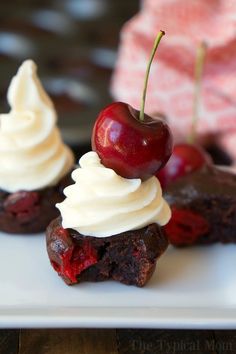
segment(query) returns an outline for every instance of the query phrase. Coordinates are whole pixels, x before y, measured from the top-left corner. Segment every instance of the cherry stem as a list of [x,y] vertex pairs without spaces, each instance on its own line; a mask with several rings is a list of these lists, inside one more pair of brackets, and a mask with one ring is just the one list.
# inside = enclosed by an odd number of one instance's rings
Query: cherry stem
[[197,50],[194,75],[195,79],[193,104],[193,110],[192,123],[191,132],[189,136],[188,141],[190,143],[194,143],[196,139],[196,128],[199,116],[199,108],[201,92],[202,84],[202,80],[204,65],[206,54],[207,46],[206,42],[202,41],[198,47]]
[[141,108],[139,116],[139,120],[142,121],[144,121],[144,112],[146,97],[148,81],[149,76],[150,72],[151,65],[155,55],[157,49],[162,37],[166,34],[165,33],[164,31],[160,31],[156,37],[151,54],[147,67],[145,77],[144,85],[141,103]]

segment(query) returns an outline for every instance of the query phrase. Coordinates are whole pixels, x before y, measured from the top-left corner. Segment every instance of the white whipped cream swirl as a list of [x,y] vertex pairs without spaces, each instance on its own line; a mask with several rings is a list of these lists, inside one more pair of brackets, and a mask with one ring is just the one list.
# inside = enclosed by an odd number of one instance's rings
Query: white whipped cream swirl
[[153,177],[143,182],[139,179],[127,179],[120,176],[113,170],[105,167],[101,164],[99,157],[96,152],[91,151],[80,158],[80,167],[72,172],[72,178],[76,183],[65,188],[64,191],[66,198],[63,202],[56,205],[60,211],[62,216],[62,226],[65,228],[71,228],[84,235],[88,235],[98,237],[105,237],[115,235],[126,231],[139,229],[152,223],[156,223],[162,226],[168,222],[171,216],[170,208],[162,196],[162,192],[160,184],[157,178]]
[[37,68],[33,61],[27,59],[19,69],[15,77],[11,81],[7,96],[11,109],[9,113],[0,115],[0,188],[9,192],[14,192],[20,190],[35,190],[54,185],[72,168],[74,161],[73,155],[71,151],[62,141],[60,133],[56,125],[57,116],[52,102],[44,90],[36,74]]

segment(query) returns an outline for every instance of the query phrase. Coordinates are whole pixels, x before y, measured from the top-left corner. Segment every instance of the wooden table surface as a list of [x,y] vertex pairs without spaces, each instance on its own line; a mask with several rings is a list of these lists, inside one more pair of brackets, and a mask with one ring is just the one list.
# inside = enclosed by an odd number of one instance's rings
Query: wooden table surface
[[136,329],[33,329],[17,329],[13,330],[0,330],[0,354],[134,354],[165,354],[179,353],[206,354],[236,354],[236,331],[217,331],[207,330],[203,331],[197,330],[158,330]]

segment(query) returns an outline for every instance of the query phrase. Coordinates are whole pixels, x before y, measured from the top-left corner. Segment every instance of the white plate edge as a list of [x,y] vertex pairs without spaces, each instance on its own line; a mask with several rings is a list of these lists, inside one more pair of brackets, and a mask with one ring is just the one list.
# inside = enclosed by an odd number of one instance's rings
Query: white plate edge
[[236,309],[228,308],[198,308],[194,309],[190,308],[158,308],[154,307],[128,308],[125,307],[119,308],[108,307],[104,308],[83,308],[59,308],[55,307],[54,309],[50,308],[35,309],[25,308],[0,309],[0,328],[76,328],[80,327],[87,328],[137,328],[194,329],[236,329]]

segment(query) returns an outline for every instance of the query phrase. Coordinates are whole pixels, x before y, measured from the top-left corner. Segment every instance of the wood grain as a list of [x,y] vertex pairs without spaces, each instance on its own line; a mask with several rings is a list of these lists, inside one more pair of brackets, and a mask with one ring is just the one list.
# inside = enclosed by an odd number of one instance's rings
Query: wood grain
[[85,354],[156,354],[175,354],[236,354],[236,330],[232,331],[178,330],[123,329],[49,329],[29,330],[0,330],[0,354]]
[[40,330],[22,330],[20,334],[19,347],[19,354],[118,354],[116,342],[116,331],[111,329],[98,329],[94,330],[90,329],[59,329],[55,330],[47,329],[42,329]]
[[176,353],[183,354],[181,353],[202,354],[219,354],[211,346],[214,340],[214,331],[186,330],[157,330],[119,329],[117,333],[118,346],[119,354],[167,354]]
[[18,346],[19,334],[19,330],[0,330],[0,354],[17,354],[18,352]]
[[215,331],[214,336],[214,341],[212,342],[212,346],[215,346],[215,348],[217,352],[217,354],[232,354],[236,353],[236,331],[230,330],[224,330],[220,331]]

